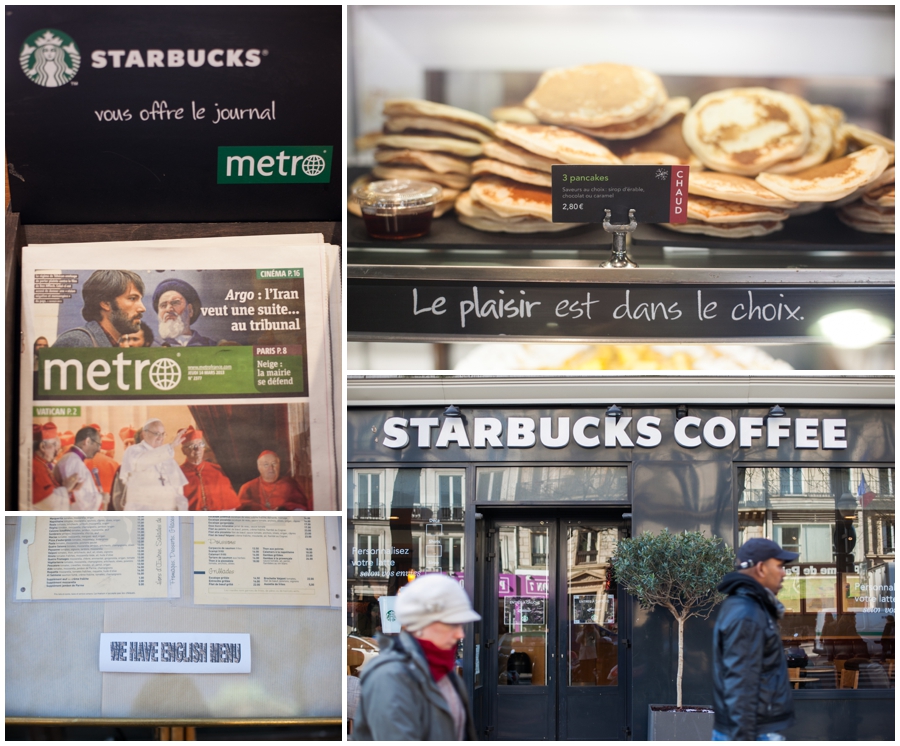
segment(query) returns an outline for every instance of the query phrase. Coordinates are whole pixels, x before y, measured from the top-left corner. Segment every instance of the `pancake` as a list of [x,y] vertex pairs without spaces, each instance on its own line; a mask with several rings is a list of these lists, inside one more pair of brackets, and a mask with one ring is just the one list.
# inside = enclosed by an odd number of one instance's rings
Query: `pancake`
[[687,211],[688,218],[714,224],[728,224],[753,222],[776,221],[787,219],[789,215],[786,210],[775,208],[729,201],[699,196],[690,196],[688,200]]
[[888,153],[879,145],[872,145],[843,157],[792,175],[785,175],[762,173],[757,176],[757,181],[766,188],[788,199],[800,202],[813,201],[830,202],[848,196],[856,190],[873,182],[887,168],[889,159]]
[[493,139],[492,135],[460,123],[435,117],[397,116],[387,118],[384,123],[384,129],[386,133],[419,132],[427,132],[452,135],[452,136],[483,143]]
[[775,164],[766,170],[770,173],[789,174],[798,172],[822,163],[828,158],[834,144],[832,120],[822,107],[803,104],[807,106],[807,112],[810,118],[811,129],[810,144],[805,153],[798,158],[785,160]]
[[407,179],[428,182],[457,189],[465,189],[470,183],[472,178],[460,174],[448,173],[436,173],[425,169],[413,168],[396,168],[377,164],[372,170],[372,174],[380,179]]
[[379,148],[374,155],[375,161],[379,163],[403,166],[407,165],[420,166],[436,173],[456,173],[467,175],[471,174],[471,162],[465,159],[433,152],[405,149]]
[[552,221],[552,202],[550,189],[525,185],[495,176],[482,176],[472,183],[470,189],[471,197],[504,217],[529,216],[542,218],[548,221]]
[[611,140],[603,142],[613,153],[624,160],[627,155],[640,152],[660,152],[669,154],[679,158],[682,164],[687,164],[692,160],[700,164],[699,160],[694,156],[684,139],[682,130],[684,115],[676,115],[670,122],[642,137],[626,140]]
[[873,223],[895,224],[895,212],[893,207],[879,207],[870,205],[861,201],[857,201],[841,208],[840,212],[844,215],[856,220]]
[[895,234],[895,223],[876,223],[858,220],[844,214],[842,210],[838,210],[837,215],[840,221],[845,224],[854,229],[862,232],[880,234]]
[[692,169],[689,176],[688,189],[690,195],[698,195],[723,200],[776,208],[796,208],[798,203],[787,199],[763,187],[755,180],[745,176],[707,171],[696,172]]
[[478,159],[472,165],[472,176],[487,174],[493,174],[522,183],[549,188],[552,184],[551,176],[545,172],[525,168],[493,159]]
[[684,139],[694,153],[708,168],[719,171],[744,175],[757,175],[780,161],[801,157],[806,151],[810,142],[810,121],[803,104],[793,95],[758,87],[725,89],[702,96],[685,116],[683,124]]
[[417,135],[391,134],[382,134],[377,139],[375,145],[392,148],[443,152],[464,157],[476,157],[482,155],[483,151],[482,144],[450,137],[437,137]]
[[791,217],[795,217],[814,213],[824,208],[825,204],[824,202],[808,202],[806,203],[796,203],[799,205],[794,208],[786,208]]
[[605,147],[593,139],[574,131],[555,126],[541,125],[522,125],[501,121],[497,125],[497,136],[529,151],[563,164],[586,165],[621,165],[621,160]]
[[667,153],[659,152],[635,152],[622,157],[622,162],[627,165],[690,165],[692,175],[696,169],[702,170],[704,168],[702,164],[695,159],[696,163],[686,163],[676,156]]
[[540,122],[536,116],[527,108],[521,105],[515,106],[503,106],[492,109],[491,114],[492,118],[496,121],[504,121],[522,124],[539,124]]
[[866,192],[862,196],[863,202],[874,207],[895,207],[895,185],[891,183]]
[[535,154],[509,142],[501,140],[494,140],[484,144],[484,156],[524,168],[551,173],[552,165],[558,161]]
[[478,230],[490,232],[524,233],[547,232],[558,232],[583,225],[572,223],[553,223],[543,219],[529,216],[504,217],[496,213],[472,199],[469,192],[463,192],[458,197],[455,204],[458,220],[463,224]]
[[716,237],[731,238],[761,237],[781,230],[784,226],[783,222],[771,221],[752,223],[739,223],[727,225],[713,225],[690,219],[686,224],[660,223],[661,226],[677,232],[707,235]]
[[852,151],[864,148],[873,145],[878,145],[884,148],[888,153],[890,157],[890,163],[894,164],[894,159],[895,145],[894,141],[873,131],[858,126],[851,123],[843,123],[839,129],[840,133],[848,139],[848,149]]
[[690,108],[690,99],[686,97],[676,97],[667,100],[663,105],[643,116],[630,122],[616,124],[598,128],[574,127],[579,131],[596,138],[615,140],[632,139],[645,135],[662,126],[678,115],[685,115]]
[[884,172],[868,185],[865,187],[865,191],[874,190],[882,186],[895,183],[895,166],[891,164]]
[[895,180],[895,166],[890,166],[878,177],[874,181],[859,188],[847,196],[835,201],[829,203],[829,207],[840,207],[862,198],[868,193],[888,184],[893,184]]
[[436,118],[457,122],[493,135],[494,125],[490,120],[474,112],[447,105],[419,99],[393,99],[384,102],[382,113],[389,117],[420,116]]
[[355,146],[357,151],[359,152],[375,148],[383,132],[369,132],[359,136],[355,140]]
[[541,121],[553,124],[595,128],[633,121],[659,108],[668,97],[660,78],[652,72],[631,66],[608,63],[601,63],[570,68],[558,68],[549,70],[543,74],[534,90],[529,94],[524,103]]

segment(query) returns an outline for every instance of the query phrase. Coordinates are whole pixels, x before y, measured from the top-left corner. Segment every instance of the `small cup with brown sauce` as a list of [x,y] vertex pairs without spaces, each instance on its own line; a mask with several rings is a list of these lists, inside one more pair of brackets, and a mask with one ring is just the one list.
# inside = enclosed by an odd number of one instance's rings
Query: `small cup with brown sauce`
[[403,179],[394,179],[374,182],[357,187],[352,195],[360,205],[367,232],[371,238],[383,240],[403,240],[424,236],[430,229],[435,207],[441,199],[442,191],[440,186],[427,182]]

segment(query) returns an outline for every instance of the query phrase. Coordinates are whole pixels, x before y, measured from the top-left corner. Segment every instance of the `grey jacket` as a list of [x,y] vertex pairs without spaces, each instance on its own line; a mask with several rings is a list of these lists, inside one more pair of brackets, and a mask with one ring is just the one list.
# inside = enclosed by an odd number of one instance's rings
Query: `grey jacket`
[[[417,641],[406,632],[401,632],[397,638],[380,638],[382,649],[378,656],[366,664],[361,675],[361,693],[351,740],[368,741],[410,740],[415,741],[455,741],[456,735],[450,708],[433,679],[427,661]],[[466,710],[466,740],[478,740],[463,684],[457,675],[453,672],[448,674]]]
[[77,347],[81,348],[88,347],[112,347],[108,337],[99,322],[93,320],[87,322],[84,326],[68,330],[58,337],[52,346],[55,347]]

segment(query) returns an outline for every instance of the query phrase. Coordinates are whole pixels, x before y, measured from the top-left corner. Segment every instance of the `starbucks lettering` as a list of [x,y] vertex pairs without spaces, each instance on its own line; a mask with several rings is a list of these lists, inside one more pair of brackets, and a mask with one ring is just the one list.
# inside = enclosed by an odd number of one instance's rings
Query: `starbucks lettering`
[[[644,416],[639,418],[589,415],[575,419],[568,417],[509,417],[504,420],[494,417],[475,417],[470,427],[461,417],[413,417],[390,417],[384,421],[382,445],[392,449],[403,449],[410,445],[413,431],[418,449],[447,448],[452,443],[461,448],[487,449],[530,448],[538,443],[547,448],[566,448],[573,442],[582,448],[653,448],[661,444],[663,436],[660,417]],[[767,448],[778,449],[784,441],[799,449],[843,450],[848,447],[846,418],[739,417],[736,423],[729,417],[717,416],[706,419],[694,416],[684,416],[677,420],[671,432],[664,434],[683,448],[695,448],[704,443],[714,448],[724,448],[737,442],[740,448],[750,448],[764,442]]]

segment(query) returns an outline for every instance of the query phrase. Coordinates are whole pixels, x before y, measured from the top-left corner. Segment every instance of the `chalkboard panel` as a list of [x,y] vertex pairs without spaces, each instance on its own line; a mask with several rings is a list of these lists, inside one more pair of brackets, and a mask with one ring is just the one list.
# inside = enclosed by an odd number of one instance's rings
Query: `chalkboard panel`
[[6,6],[6,143],[12,206],[25,223],[66,223],[341,220],[342,105],[341,6],[144,6],[72,6]]
[[347,334],[356,335],[492,338],[654,340],[819,339],[816,322],[830,312],[860,308],[892,321],[894,317],[894,288],[885,286],[736,284],[663,284],[440,281],[349,279]]

